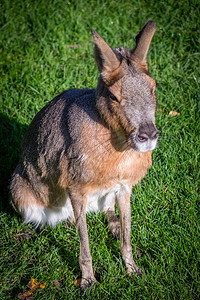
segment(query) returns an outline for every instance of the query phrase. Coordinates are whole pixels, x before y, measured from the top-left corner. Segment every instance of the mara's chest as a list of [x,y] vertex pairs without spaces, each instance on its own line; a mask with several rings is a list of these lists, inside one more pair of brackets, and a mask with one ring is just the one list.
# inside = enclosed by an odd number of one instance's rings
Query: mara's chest
[[90,179],[90,184],[94,186],[100,186],[103,188],[108,188],[115,185],[121,181],[125,181],[131,186],[135,185],[146,175],[148,168],[150,168],[152,163],[151,158],[151,151],[144,153],[140,153],[131,149],[124,152],[114,153],[106,159],[102,156],[103,157],[91,161],[88,169],[92,169],[92,175]]

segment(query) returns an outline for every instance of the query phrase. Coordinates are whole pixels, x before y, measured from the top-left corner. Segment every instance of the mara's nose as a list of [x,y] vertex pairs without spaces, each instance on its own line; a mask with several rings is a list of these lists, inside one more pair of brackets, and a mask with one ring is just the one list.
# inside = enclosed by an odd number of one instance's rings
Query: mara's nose
[[151,122],[152,123],[145,123],[140,125],[139,130],[137,136],[139,141],[141,142],[145,142],[149,139],[154,140],[158,138],[158,131],[155,125]]

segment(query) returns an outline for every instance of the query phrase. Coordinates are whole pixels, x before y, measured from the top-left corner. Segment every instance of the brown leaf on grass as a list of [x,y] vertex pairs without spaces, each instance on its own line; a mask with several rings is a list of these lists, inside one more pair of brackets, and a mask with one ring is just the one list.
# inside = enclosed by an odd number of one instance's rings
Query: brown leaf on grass
[[30,291],[25,291],[22,293],[18,294],[18,299],[23,300],[32,300],[33,298],[33,293]]
[[77,279],[72,282],[75,286],[80,287],[81,283],[81,278],[79,278]]
[[60,289],[60,284],[58,280],[54,280],[53,284],[54,282],[54,287],[55,285],[58,290]]
[[43,289],[46,285],[46,283],[41,283],[35,280],[36,279],[31,279],[31,280],[27,285],[27,287],[31,290],[26,290],[19,294],[18,295],[18,299],[25,300],[32,300],[33,298],[33,294],[36,290],[41,289]]
[[35,238],[30,230],[26,229],[27,230],[22,230],[15,234],[14,239],[19,242],[21,242],[19,243],[25,242],[29,239],[30,240],[34,240]]
[[64,47],[74,48],[78,48],[82,45],[76,44],[72,45],[65,45]]
[[158,107],[157,111],[159,114],[163,114],[164,110],[165,109],[159,108]]
[[175,116],[180,115],[180,113],[175,111],[170,111],[169,114],[169,116]]
[[37,289],[43,289],[45,287],[46,283],[43,283],[43,284],[39,282],[36,281],[38,280],[32,279],[31,280],[27,285],[28,289],[29,288],[33,291]]
[[[76,48],[76,49],[81,47],[84,45],[78,44],[65,44],[64,47],[68,48],[72,48],[72,49]],[[86,43],[86,45],[90,45],[89,46],[93,44],[91,42],[87,42],[89,43]]]

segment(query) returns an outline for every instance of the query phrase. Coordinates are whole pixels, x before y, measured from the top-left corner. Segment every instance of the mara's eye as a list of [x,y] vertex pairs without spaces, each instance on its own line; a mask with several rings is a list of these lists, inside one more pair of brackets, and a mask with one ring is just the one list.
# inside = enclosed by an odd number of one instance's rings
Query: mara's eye
[[115,95],[111,93],[110,92],[109,96],[111,100],[119,103],[119,99],[118,101],[117,97],[115,97]]

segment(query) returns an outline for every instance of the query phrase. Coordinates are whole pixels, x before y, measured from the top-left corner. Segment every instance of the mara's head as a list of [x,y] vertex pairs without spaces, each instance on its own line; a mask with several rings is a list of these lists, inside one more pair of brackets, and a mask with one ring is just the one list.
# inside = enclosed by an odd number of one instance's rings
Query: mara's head
[[111,49],[105,41],[92,29],[92,32],[95,44],[95,55],[98,68],[100,73],[100,77],[97,92],[97,106],[100,113],[108,125],[112,130],[117,131],[125,137],[127,143],[136,150],[140,152],[144,152],[152,150],[156,147],[158,138],[158,132],[155,125],[155,112],[156,108],[155,85],[155,80],[148,75],[147,56],[151,41],[156,29],[155,23],[149,20],[136,37],[136,45],[134,49],[130,50],[122,47]]

